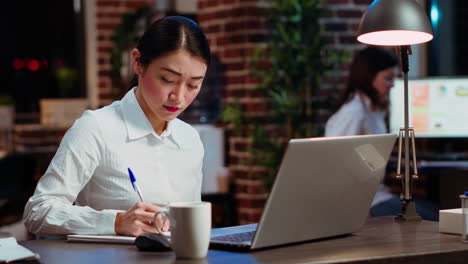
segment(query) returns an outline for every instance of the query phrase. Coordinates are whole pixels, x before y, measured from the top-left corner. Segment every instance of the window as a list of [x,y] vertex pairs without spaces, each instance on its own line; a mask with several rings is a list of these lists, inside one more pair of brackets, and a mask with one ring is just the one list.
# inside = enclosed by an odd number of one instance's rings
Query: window
[[20,0],[16,1],[4,1],[0,10],[0,28],[3,37],[0,43],[0,89],[0,95],[11,96],[15,102],[17,113],[39,112],[39,99],[44,98],[59,98],[82,97],[86,96],[84,72],[83,67],[84,63],[83,48],[84,43],[82,21],[82,13],[80,9],[80,0],[45,0],[41,1],[29,0]]

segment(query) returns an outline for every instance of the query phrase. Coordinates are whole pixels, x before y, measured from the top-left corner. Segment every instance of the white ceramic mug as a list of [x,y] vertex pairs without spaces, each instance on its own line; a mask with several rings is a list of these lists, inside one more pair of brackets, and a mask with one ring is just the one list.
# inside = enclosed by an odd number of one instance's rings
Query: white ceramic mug
[[202,258],[206,257],[208,250],[210,240],[211,226],[211,203],[207,202],[178,202],[169,204],[167,207],[163,208],[155,214],[153,222],[158,232],[161,232],[161,227],[156,220],[156,217],[161,214],[163,218],[169,217],[171,229],[171,239],[170,244],[175,253],[177,258],[183,258],[187,259]]

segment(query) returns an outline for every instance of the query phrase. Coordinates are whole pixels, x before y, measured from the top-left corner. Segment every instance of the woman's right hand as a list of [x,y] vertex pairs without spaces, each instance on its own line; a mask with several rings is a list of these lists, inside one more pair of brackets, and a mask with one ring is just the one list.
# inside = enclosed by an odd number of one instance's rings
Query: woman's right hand
[[[156,233],[157,231],[153,224],[153,218],[156,212],[162,208],[159,206],[147,203],[141,202],[137,202],[133,207],[126,211],[117,213],[114,226],[115,228],[115,232],[120,235],[133,236],[137,236],[141,235],[145,233]],[[159,226],[163,226],[162,231],[169,231],[169,220],[164,221],[159,217],[157,218]]]

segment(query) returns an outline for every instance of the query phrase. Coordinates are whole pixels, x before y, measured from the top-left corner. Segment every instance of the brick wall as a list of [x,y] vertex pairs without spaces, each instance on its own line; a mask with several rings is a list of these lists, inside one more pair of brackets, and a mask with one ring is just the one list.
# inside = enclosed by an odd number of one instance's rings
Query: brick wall
[[[235,98],[239,100],[246,112],[259,114],[263,111],[267,111],[263,106],[265,100],[255,92],[256,85],[255,81],[249,77],[248,57],[255,46],[260,45],[265,41],[268,31],[265,22],[264,15],[268,7],[263,0],[199,0],[198,22],[205,31],[210,42],[213,54],[217,55],[225,66],[224,79],[224,102],[232,102]],[[243,162],[249,154],[245,151],[249,143],[247,138],[231,136],[228,130],[228,164],[236,191],[235,195],[238,207],[239,224],[244,224],[258,221],[262,213],[267,194],[262,187],[262,182],[252,176],[252,170],[262,170],[262,168],[247,166]],[[363,12],[372,1],[368,0],[327,0],[326,5],[326,16],[323,21],[326,30],[324,35],[330,48],[352,50],[361,46],[355,40],[357,27]],[[346,70],[341,70],[334,73],[328,82],[342,83],[346,75]],[[327,94],[327,88],[333,86],[327,82],[322,89],[321,94]],[[323,113],[323,122],[327,119],[330,113]]]
[[[325,38],[329,48],[344,52],[351,56],[353,55],[354,51],[363,47],[356,39],[360,20],[364,12],[373,0],[326,0],[325,11],[325,17],[321,20],[324,27],[324,38]],[[322,85],[320,94],[325,95],[329,92],[330,88],[344,89],[348,72],[348,65],[344,64],[340,69],[330,74]],[[319,119],[322,123],[318,126],[324,126],[329,117],[334,109],[330,109],[330,111],[321,113]]]
[[327,12],[327,16],[324,20],[325,28],[325,36],[330,39],[330,43],[336,46],[341,46],[345,45],[352,48],[361,46],[356,40],[356,34],[363,12],[373,0],[327,0],[326,8]]
[[121,21],[122,14],[132,12],[146,5],[149,6],[153,6],[154,2],[153,0],[95,0],[96,6],[96,22],[97,52],[97,60],[99,99],[99,105],[102,106],[110,104],[113,100],[111,92],[112,84],[110,72],[111,72],[110,55],[109,50],[113,44],[111,37],[116,27]]
[[[267,6],[262,1],[232,0],[199,0],[198,22],[205,32],[210,42],[212,53],[219,57],[225,69],[224,76],[224,99],[228,104],[237,98],[247,111],[256,112],[256,105],[264,104],[264,99],[255,94],[256,82],[249,77],[248,57],[255,47],[263,42],[267,33],[264,17],[262,11]],[[248,171],[254,169],[242,163],[248,155],[246,151],[248,142],[247,138],[231,136],[228,130],[229,151],[227,160],[235,188],[239,220],[240,224],[257,221],[262,212],[265,199],[267,195],[261,188],[262,183],[251,176]]]

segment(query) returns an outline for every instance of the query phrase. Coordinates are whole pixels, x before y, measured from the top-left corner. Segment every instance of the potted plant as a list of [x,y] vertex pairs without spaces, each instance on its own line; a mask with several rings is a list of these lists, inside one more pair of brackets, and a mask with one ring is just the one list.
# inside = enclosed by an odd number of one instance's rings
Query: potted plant
[[256,177],[263,181],[267,189],[271,187],[287,143],[290,138],[310,137],[323,136],[323,128],[317,125],[319,111],[331,108],[334,100],[333,93],[325,97],[317,95],[327,72],[337,67],[346,58],[345,53],[338,53],[327,48],[323,36],[320,20],[323,16],[323,0],[267,0],[270,4],[268,23],[271,27],[271,36],[264,45],[257,48],[251,58],[250,63],[252,76],[259,80],[258,90],[268,103],[269,113],[265,118],[246,114],[241,105],[238,101],[226,106],[222,120],[230,123],[235,135],[249,137],[250,146],[248,151],[251,155],[246,161],[249,165],[264,168],[260,170],[252,170]]

